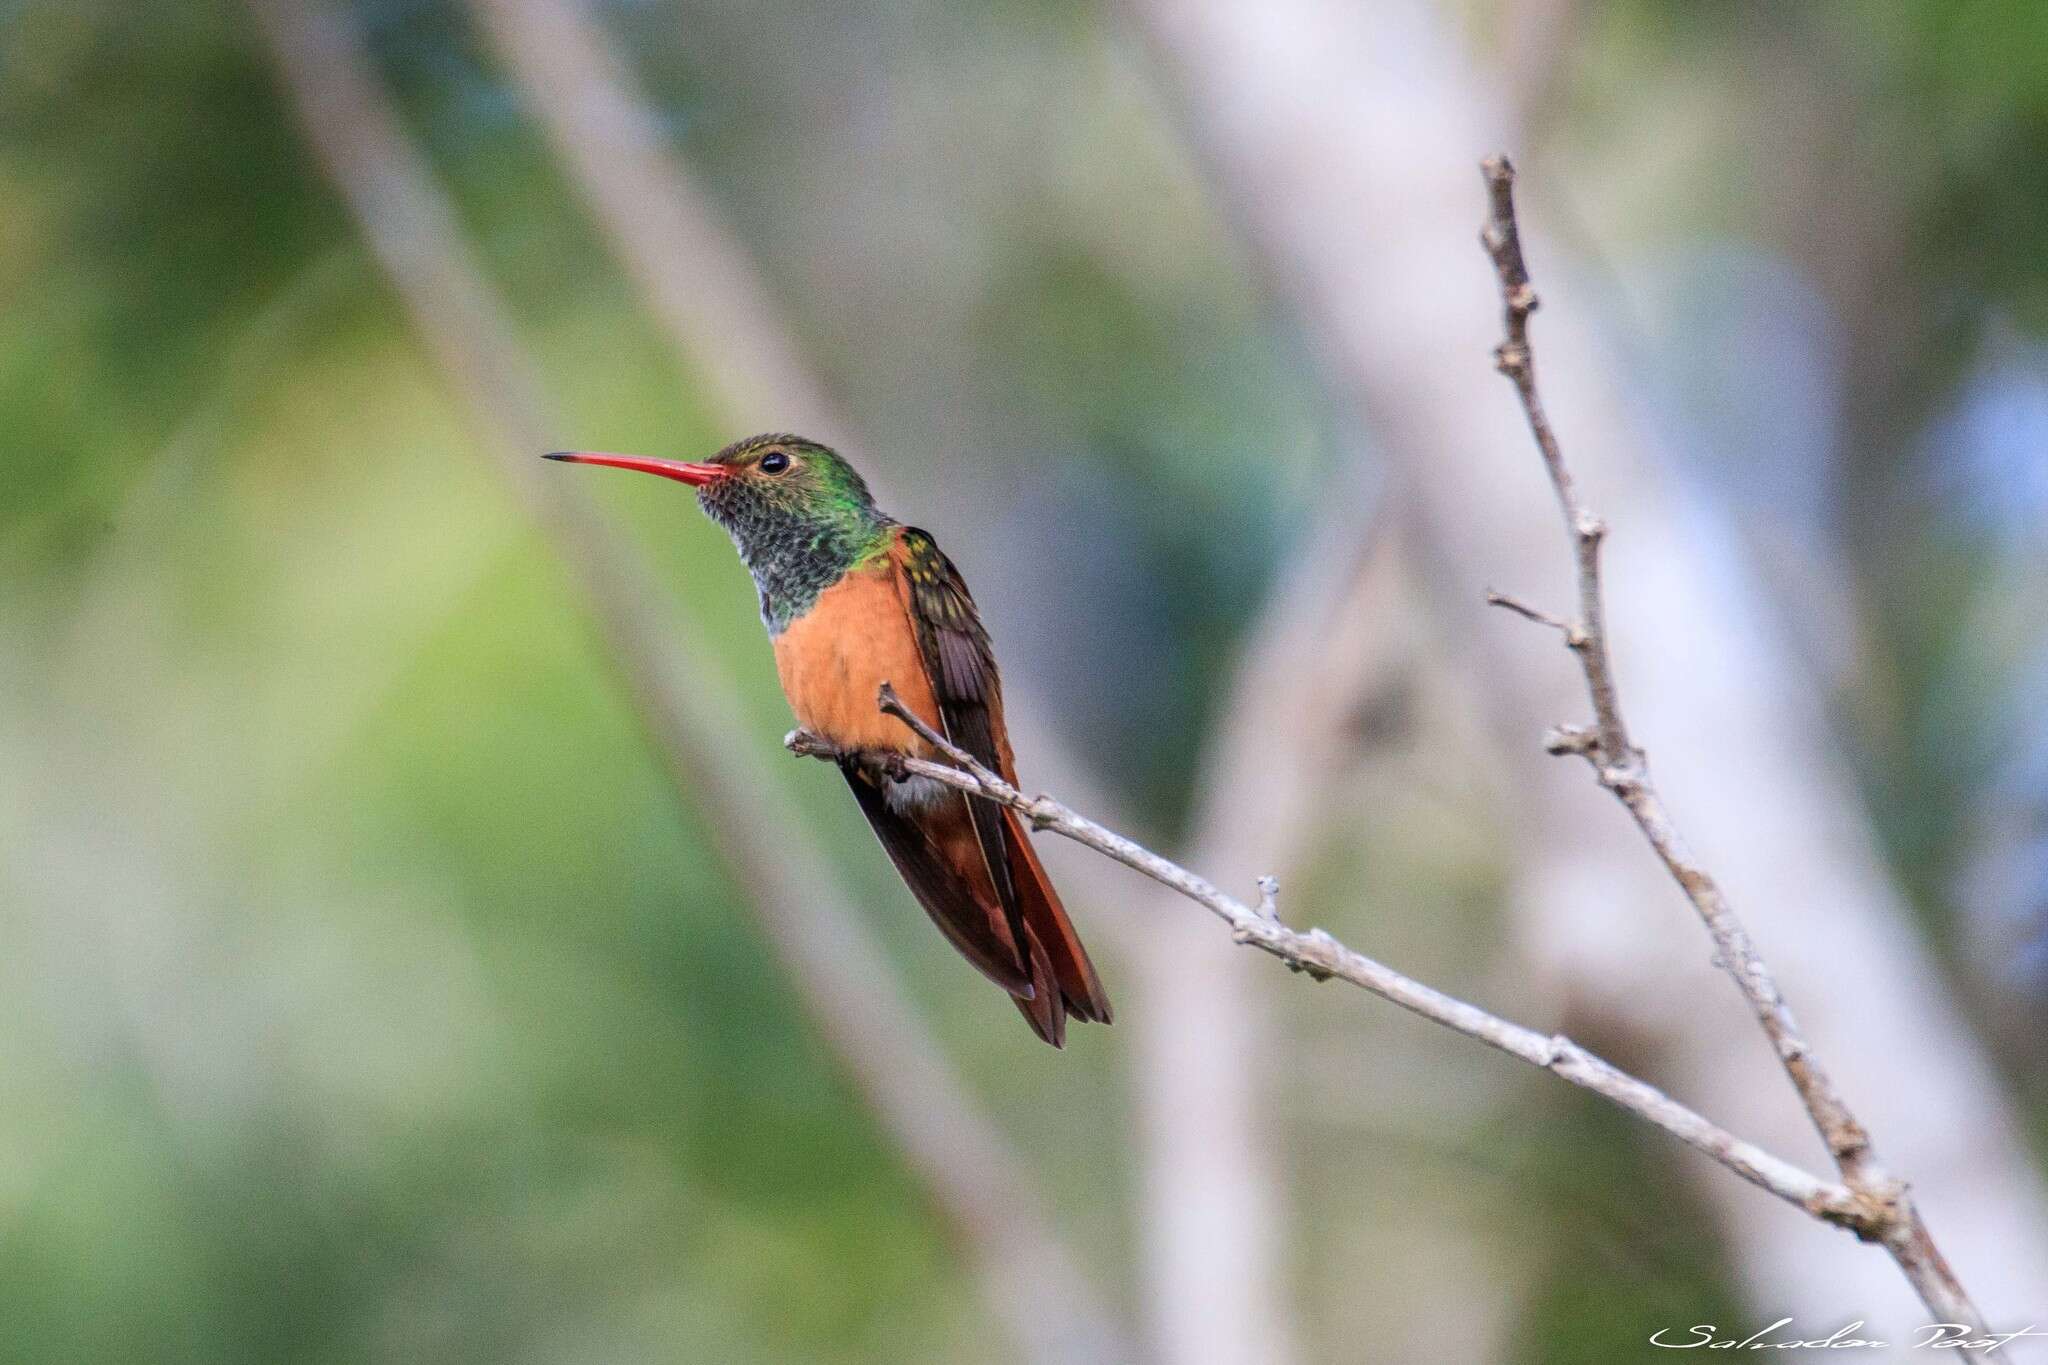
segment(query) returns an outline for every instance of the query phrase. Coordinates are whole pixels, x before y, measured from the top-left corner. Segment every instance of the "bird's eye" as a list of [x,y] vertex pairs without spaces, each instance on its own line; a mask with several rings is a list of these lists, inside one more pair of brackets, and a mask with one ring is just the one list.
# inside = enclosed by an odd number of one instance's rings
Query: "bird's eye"
[[791,458],[785,451],[773,450],[762,456],[758,466],[763,473],[770,475],[779,475],[788,470],[791,464]]

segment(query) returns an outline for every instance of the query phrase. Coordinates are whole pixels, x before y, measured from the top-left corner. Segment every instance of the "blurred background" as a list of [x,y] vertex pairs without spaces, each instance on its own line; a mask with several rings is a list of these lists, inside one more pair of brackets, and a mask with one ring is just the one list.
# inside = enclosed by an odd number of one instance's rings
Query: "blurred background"
[[2048,459],[2048,11],[2030,4],[1466,3],[694,0],[4,0],[0,28],[0,751],[0,1358],[27,1361],[1633,1361],[1657,1327],[1923,1321],[1891,1264],[1599,1104],[1341,985],[1313,987],[1082,850],[1045,849],[1121,1014],[1054,1054],[929,930],[829,769],[781,753],[787,719],[743,569],[680,489],[534,461],[560,445],[695,457],[750,431],[796,427],[844,446],[901,517],[932,529],[976,589],[1014,694],[1025,785],[1045,787],[1233,887],[1279,872],[1285,915],[1538,1029],[1562,1028],[1815,1171],[1826,1160],[1681,902],[1587,777],[1535,752],[1542,727],[1584,710],[1554,639],[1481,606],[1489,585],[1565,608],[1566,546],[1489,346],[1499,337],[1476,160],[1504,148],[1522,164],[1553,414],[1613,535],[1609,564],[1637,738],[1994,1327],[2048,1322]]

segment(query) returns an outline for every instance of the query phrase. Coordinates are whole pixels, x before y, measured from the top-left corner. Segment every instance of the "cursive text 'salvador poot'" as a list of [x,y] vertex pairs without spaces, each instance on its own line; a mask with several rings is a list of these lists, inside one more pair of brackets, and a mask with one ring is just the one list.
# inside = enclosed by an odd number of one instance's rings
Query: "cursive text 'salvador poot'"
[[[1684,1329],[1660,1328],[1649,1337],[1649,1344],[1666,1349],[1826,1350],[1891,1349],[1891,1342],[1861,1335],[1866,1323],[1859,1319],[1820,1337],[1803,1336],[1793,1326],[1793,1319],[1787,1316],[1742,1338],[1726,1337],[1715,1324],[1697,1324]],[[2048,1333],[2032,1325],[2007,1332],[1980,1332],[1959,1323],[1929,1323],[1915,1330],[1911,1340],[1904,1343],[1908,1348],[1968,1352],[1996,1351],[2019,1338],[2048,1337]]]

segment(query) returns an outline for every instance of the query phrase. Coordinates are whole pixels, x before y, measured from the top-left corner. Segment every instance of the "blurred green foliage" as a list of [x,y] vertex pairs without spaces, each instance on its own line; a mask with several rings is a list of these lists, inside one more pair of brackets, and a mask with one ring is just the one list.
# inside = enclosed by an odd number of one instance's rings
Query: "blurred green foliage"
[[[309,157],[243,12],[219,0],[15,0],[0,19],[0,406],[11,454],[0,517],[0,1358],[12,1360],[978,1360],[1004,1357],[938,1224],[865,1120],[767,960],[688,807],[659,777],[555,567],[472,450],[474,437]],[[1172,831],[1237,642],[1340,443],[1115,18],[1091,4],[602,6],[887,471],[967,572],[1000,634],[1157,830]],[[1796,29],[1804,60],[1834,73],[1815,126],[1906,180],[1893,235],[1922,346],[1861,372],[1862,391],[1921,395],[1841,466],[1839,519],[1875,630],[1844,707],[1863,718],[1873,797],[1905,876],[1939,924],[1969,848],[1967,743],[2003,698],[1986,679],[1952,722],[1955,611],[1982,591],[1999,552],[1951,521],[1908,549],[1918,613],[1882,552],[1922,431],[1992,320],[2039,330],[2048,16],[2037,7],[1692,5],[1641,0],[1588,27],[1553,137],[1595,167],[1661,88],[1645,72],[1687,77],[1694,141],[1625,196],[1646,236],[1707,223],[1797,255],[1770,168],[1722,155],[1752,100],[1757,45]],[[917,916],[824,772],[781,759],[782,712],[744,579],[722,538],[678,500],[607,485],[622,527],[652,546],[702,640],[744,685],[765,778],[825,839],[969,1078],[1050,1188],[1055,1218],[1128,1309],[1136,1248],[1118,1035],[1085,1030],[1063,1056],[1038,1048]],[[361,0],[355,11],[584,444],[690,454],[735,435],[665,351],[458,8],[415,0]],[[1363,905],[1410,905],[1412,923],[1365,925],[1457,979],[1479,978],[1501,873],[1471,829],[1487,798],[1396,767],[1364,838],[1327,849],[1297,903],[1339,927]],[[1716,1249],[1569,1190],[1500,1236],[1555,1246],[1524,1306],[1530,1359],[1628,1359],[1646,1324],[1730,1313]],[[1360,1168],[1456,1187],[1478,1162],[1290,1096],[1279,1121],[1297,1146],[1306,1336],[1340,1359],[1347,1282],[1386,1209],[1345,1200]],[[1501,1179],[1680,1195],[1670,1151],[1608,1117],[1556,1102],[1483,1143]],[[1310,996],[1289,1020],[1335,1049],[1418,1028]],[[1020,550],[1074,566],[1065,586],[1002,581]],[[1458,1052],[1475,1089],[1498,1075]]]

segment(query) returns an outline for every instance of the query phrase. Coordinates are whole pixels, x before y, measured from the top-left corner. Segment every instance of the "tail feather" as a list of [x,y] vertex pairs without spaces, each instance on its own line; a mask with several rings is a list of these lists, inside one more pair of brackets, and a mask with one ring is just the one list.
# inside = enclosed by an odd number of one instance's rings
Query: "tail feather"
[[[953,947],[988,978],[1024,1003],[1037,993],[1032,978],[1037,974],[1012,932],[1007,918],[988,890],[978,892],[973,880],[961,872],[958,844],[973,850],[971,827],[949,839],[934,840],[933,821],[920,822],[891,810],[873,778],[854,764],[843,765],[846,779],[882,846],[910,890]],[[967,828],[966,798],[960,797],[956,824]]]
[[1033,1031],[1051,1046],[1063,1047],[1068,1017],[1109,1024],[1112,1010],[1097,974],[1014,813],[1000,810],[1001,869],[991,868],[967,797],[953,794],[911,814],[891,808],[877,778],[854,763],[842,764],[845,776],[872,828],[906,884],[954,948],[992,981],[1006,990]]
[[1041,1039],[1056,1048],[1064,1048],[1065,1024],[1068,1012],[1064,1007],[1052,962],[1037,935],[1028,923],[1023,928],[1034,990],[1032,999],[1012,995],[1013,1001],[1026,1021]]
[[1067,915],[1014,811],[1003,811],[1012,883],[1016,890],[1021,916],[1034,949],[1045,952],[1066,1013],[1082,1020],[1110,1024],[1114,1011],[1089,957]]

